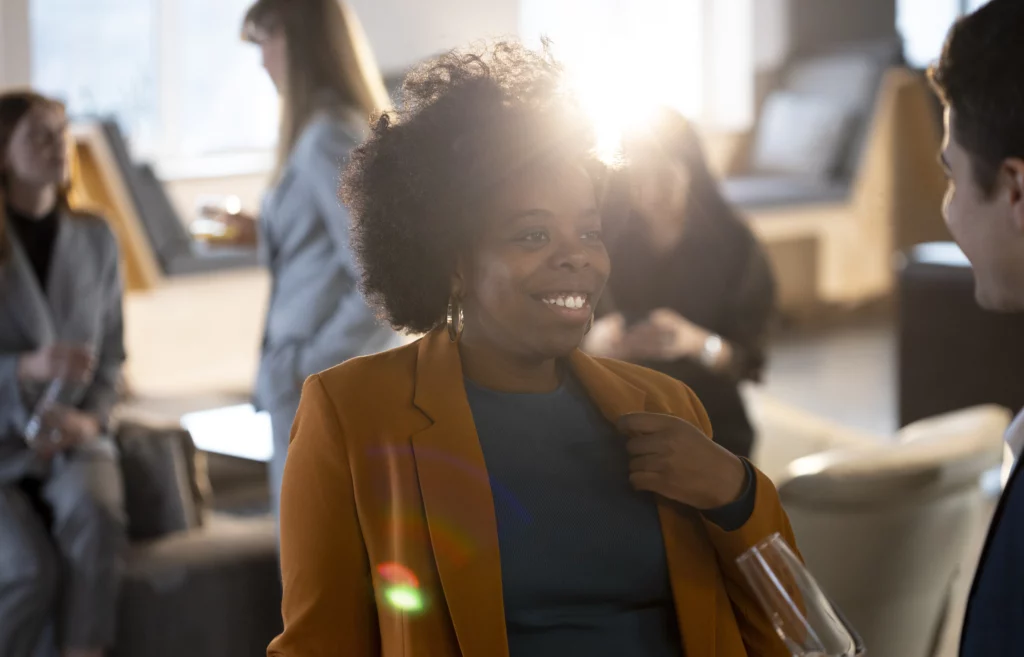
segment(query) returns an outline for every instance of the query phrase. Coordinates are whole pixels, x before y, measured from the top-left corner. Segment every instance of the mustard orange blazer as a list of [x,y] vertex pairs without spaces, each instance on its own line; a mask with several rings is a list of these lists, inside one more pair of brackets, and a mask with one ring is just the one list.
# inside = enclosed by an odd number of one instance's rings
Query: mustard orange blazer
[[[282,492],[281,527],[284,632],[267,649],[270,657],[504,657],[508,655],[496,519],[485,463],[466,396],[458,350],[442,329],[398,350],[353,360],[308,379],[293,429]],[[670,502],[659,503],[659,512],[681,638],[687,657],[788,656],[734,562],[750,546],[778,531],[793,545],[792,531],[772,483],[758,472],[755,510],[749,521],[737,531],[724,532],[695,511]],[[574,374],[609,421],[634,411],[670,413],[710,431],[706,413],[691,391],[678,381],[638,366],[592,358],[576,350],[569,359]],[[423,604],[420,611],[402,611],[388,602],[388,563],[412,572]]]

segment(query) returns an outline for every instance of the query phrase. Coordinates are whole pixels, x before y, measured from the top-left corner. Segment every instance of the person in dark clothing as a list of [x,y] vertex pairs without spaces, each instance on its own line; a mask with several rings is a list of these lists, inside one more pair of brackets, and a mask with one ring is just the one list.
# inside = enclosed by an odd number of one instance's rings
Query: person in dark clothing
[[764,366],[766,336],[775,306],[775,280],[763,250],[743,219],[728,205],[707,165],[698,134],[682,115],[666,108],[643,134],[626,138],[624,149],[627,165],[611,185],[605,205],[606,216],[620,219],[620,228],[611,245],[612,273],[602,306],[606,314],[595,323],[584,347],[592,353],[638,363],[674,377],[690,386],[703,402],[710,417],[716,441],[737,455],[749,457],[755,437],[737,387],[742,380],[759,380]]
[[[977,300],[984,308],[1000,311],[1024,311],[1024,78],[1020,67],[1024,53],[1024,5],[1017,0],[994,0],[957,22],[950,33],[938,64],[929,73],[945,107],[945,141],[941,158],[950,181],[944,209],[946,224],[974,267]],[[960,646],[960,657],[1008,657],[1024,653],[1024,491],[1019,464],[1014,469],[995,514],[968,599]],[[1024,430],[1024,414],[1012,424],[1007,438],[1012,445]]]

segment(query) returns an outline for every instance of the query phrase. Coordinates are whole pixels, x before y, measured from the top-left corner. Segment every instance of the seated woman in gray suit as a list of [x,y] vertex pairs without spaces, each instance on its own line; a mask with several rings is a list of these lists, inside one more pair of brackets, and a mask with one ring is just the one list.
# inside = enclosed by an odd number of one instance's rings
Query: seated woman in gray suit
[[341,166],[367,129],[370,115],[390,105],[382,80],[352,9],[339,0],[258,0],[244,19],[244,38],[261,48],[264,66],[283,99],[277,165],[272,188],[267,192],[258,220],[244,215],[222,216],[238,243],[258,242],[274,277],[255,392],[256,404],[270,413],[275,450],[270,469],[273,510],[277,511],[280,485],[291,428],[305,378],[353,357],[396,347],[397,335],[379,323],[359,293],[357,269],[349,247],[349,216],[336,198]]
[[[99,657],[112,645],[122,552],[126,539],[120,472],[113,443],[106,430],[125,355],[122,338],[121,289],[117,243],[105,221],[71,212],[65,197],[69,154],[64,109],[56,102],[31,93],[0,94],[0,359],[0,656],[28,657],[53,640],[66,657]],[[40,423],[30,422],[38,407],[45,406]],[[49,403],[38,403],[47,391],[57,394]],[[37,425],[33,440],[27,440],[28,424]]]

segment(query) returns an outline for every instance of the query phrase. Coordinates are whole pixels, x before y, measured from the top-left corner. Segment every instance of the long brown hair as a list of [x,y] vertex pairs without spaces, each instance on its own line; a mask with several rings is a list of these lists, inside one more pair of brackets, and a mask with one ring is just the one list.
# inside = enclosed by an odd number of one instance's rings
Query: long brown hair
[[356,15],[344,0],[258,0],[248,11],[243,22],[243,40],[254,41],[258,32],[270,33],[283,29],[287,52],[286,88],[281,90],[282,103],[276,168],[279,172],[305,126],[317,110],[322,108],[320,97],[326,90],[342,106],[363,116],[367,122],[377,113],[390,108],[390,102],[380,73],[366,37]]
[[[5,265],[10,255],[10,243],[7,233],[7,218],[6,213],[9,179],[7,168],[8,151],[12,137],[19,123],[36,107],[57,108],[64,113],[64,106],[61,102],[27,90],[0,93],[0,267]],[[66,211],[69,207],[67,182],[58,189],[58,206]]]

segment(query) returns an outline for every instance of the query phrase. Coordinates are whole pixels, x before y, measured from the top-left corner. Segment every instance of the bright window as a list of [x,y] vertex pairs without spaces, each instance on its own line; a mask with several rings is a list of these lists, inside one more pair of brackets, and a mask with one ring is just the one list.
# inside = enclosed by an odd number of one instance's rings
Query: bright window
[[240,23],[250,0],[92,0],[31,0],[32,84],[42,92],[65,99],[73,116],[114,116],[129,137],[135,156],[163,162],[230,154],[270,151],[275,143],[278,105],[275,91],[261,67],[258,50],[240,41]]
[[897,24],[904,41],[905,53],[908,63],[912,66],[924,68],[935,62],[940,55],[947,34],[951,26],[962,13],[971,12],[986,4],[989,0],[897,0]]
[[567,65],[602,130],[602,123],[622,123],[651,106],[661,104],[674,107],[686,115],[712,128],[748,128],[753,111],[752,0],[521,0],[521,34],[528,44],[537,44],[542,36],[550,37],[556,55]]
[[39,91],[62,98],[74,115],[115,115],[141,148],[154,149],[159,137],[159,92],[157,76],[156,17],[158,8],[155,2],[144,0],[93,0],[85,4],[79,0],[30,0],[30,23],[32,50],[32,83]]

